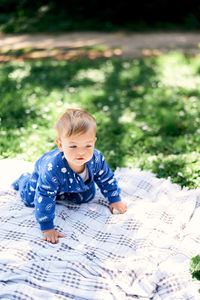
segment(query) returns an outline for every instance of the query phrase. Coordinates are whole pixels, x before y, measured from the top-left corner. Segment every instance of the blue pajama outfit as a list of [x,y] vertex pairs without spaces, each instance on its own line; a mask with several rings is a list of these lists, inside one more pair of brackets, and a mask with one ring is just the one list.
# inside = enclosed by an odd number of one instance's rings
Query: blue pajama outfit
[[69,166],[63,152],[61,152],[58,148],[46,153],[36,161],[34,170],[32,174],[27,173],[22,175],[17,181],[13,183],[13,187],[17,190],[19,190],[20,196],[25,205],[35,207],[35,216],[40,225],[41,230],[46,230],[54,228],[55,206],[57,199],[64,199],[72,201],[79,204],[91,201],[95,195],[95,183],[97,184],[105,198],[107,198],[109,204],[120,201],[120,190],[113,173],[107,164],[101,152],[95,149],[91,160],[86,163],[89,174],[89,180],[84,182],[79,174],[73,171]]

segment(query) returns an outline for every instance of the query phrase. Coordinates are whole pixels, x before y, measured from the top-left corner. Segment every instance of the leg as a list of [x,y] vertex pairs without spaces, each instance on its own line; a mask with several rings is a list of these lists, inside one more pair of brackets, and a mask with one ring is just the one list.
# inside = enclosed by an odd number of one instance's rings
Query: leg
[[21,199],[24,203],[25,205],[30,207],[34,207],[34,203],[35,191],[37,183],[38,176],[37,175],[34,171],[32,174],[28,173],[25,173],[20,176],[12,185],[14,189],[19,191],[19,195]]

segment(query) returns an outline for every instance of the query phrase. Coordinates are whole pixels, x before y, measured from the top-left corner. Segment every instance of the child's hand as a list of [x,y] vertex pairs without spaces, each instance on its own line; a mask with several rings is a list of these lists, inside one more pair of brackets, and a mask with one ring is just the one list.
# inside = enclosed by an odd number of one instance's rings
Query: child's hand
[[113,212],[113,208],[114,209],[118,210],[120,214],[122,214],[126,212],[127,210],[127,206],[124,202],[120,201],[113,203],[109,205],[111,212]]
[[54,244],[59,242],[59,237],[63,238],[66,237],[66,236],[58,232],[54,229],[49,229],[51,230],[44,230],[43,233],[43,239],[46,241]]

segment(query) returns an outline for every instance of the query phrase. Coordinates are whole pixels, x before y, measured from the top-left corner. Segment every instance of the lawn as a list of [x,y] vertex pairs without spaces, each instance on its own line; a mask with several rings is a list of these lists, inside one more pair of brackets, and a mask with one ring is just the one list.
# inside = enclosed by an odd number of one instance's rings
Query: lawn
[[170,177],[172,181],[188,188],[200,187],[200,104],[199,100],[200,92],[200,61],[198,56],[189,56],[176,52],[146,58],[122,59],[116,57],[91,59],[83,58],[64,60],[47,59],[25,60],[14,60],[0,64],[0,83],[1,87],[0,118],[0,158],[16,157],[25,160],[34,161],[43,153],[52,149],[56,146],[55,139],[54,123],[61,113],[68,107],[78,107],[88,110],[96,118],[98,126],[96,147],[103,152],[109,165],[114,170],[118,167],[138,167],[146,170],[150,170],[159,177],[166,178]]

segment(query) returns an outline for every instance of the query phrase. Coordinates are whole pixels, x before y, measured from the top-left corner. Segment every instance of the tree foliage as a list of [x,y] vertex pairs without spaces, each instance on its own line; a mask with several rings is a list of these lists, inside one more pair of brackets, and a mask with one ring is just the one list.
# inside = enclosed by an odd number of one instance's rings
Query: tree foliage
[[[162,28],[170,29],[176,26],[194,30],[200,29],[200,2],[195,0],[187,2],[167,0],[131,1],[108,1],[104,0],[100,1],[91,0],[85,1],[76,0],[60,1],[37,0],[33,1],[23,0],[0,0],[0,18],[1,30],[10,32],[15,31],[15,27],[20,31],[35,31],[39,30],[44,31],[68,30],[75,29],[86,29],[109,30],[123,28],[131,29]],[[15,22],[15,26],[12,24]]]

